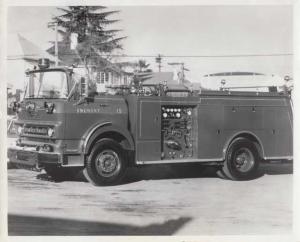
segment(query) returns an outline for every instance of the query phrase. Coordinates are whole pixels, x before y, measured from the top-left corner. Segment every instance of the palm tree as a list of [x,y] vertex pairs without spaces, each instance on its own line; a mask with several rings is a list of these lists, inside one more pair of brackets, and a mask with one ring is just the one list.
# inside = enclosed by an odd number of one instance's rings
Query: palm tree
[[132,83],[134,86],[138,86],[141,83],[148,79],[152,76],[152,69],[148,68],[151,65],[145,61],[147,60],[139,59],[135,64],[136,70],[133,77]]
[[140,60],[139,59],[137,63],[138,71],[141,72],[145,72],[146,70],[150,65],[151,64],[147,64],[145,60],[141,59]]

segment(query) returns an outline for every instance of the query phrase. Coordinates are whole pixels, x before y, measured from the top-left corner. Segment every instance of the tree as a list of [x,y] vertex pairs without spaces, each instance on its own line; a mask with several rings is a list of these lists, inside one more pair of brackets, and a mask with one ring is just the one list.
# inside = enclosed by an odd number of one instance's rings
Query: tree
[[139,61],[138,59],[137,68],[138,66],[138,71],[141,72],[145,72],[145,71],[150,65],[151,64],[147,64],[145,60],[141,59]]
[[148,68],[151,65],[145,61],[147,60],[140,59],[135,65],[136,69],[136,72],[134,74],[132,82],[133,82],[133,85],[138,85],[143,82],[150,78],[152,75],[152,69]]
[[[83,63],[87,68],[92,65],[97,65],[105,63],[103,55],[108,59],[109,59],[112,52],[117,49],[122,49],[121,41],[127,37],[115,37],[122,30],[116,29],[108,29],[107,27],[114,23],[118,22],[120,20],[114,20],[108,19],[108,17],[119,12],[120,11],[105,11],[106,7],[104,6],[71,6],[64,8],[57,8],[64,13],[58,16],[53,17],[53,22],[57,23],[59,30],[59,34],[62,35],[62,40],[58,44],[58,55],[60,60],[66,64]],[[76,34],[78,43],[74,50],[71,49],[71,36]],[[47,50],[49,53],[54,54],[54,46]]]

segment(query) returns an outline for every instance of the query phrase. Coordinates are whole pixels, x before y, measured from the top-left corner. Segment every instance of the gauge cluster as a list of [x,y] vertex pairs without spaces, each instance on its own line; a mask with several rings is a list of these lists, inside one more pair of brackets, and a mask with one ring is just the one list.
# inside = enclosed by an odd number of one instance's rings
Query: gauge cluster
[[194,124],[195,112],[194,107],[190,106],[162,106],[161,110],[162,130],[161,128],[162,144],[162,159],[181,159],[192,158],[194,154],[195,142],[194,143],[195,129]]

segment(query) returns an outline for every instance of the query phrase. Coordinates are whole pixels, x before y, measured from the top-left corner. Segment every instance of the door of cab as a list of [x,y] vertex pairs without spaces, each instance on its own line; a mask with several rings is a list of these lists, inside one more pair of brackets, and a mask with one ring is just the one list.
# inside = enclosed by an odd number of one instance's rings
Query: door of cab
[[161,107],[160,102],[157,97],[140,97],[137,107],[137,116],[138,120],[137,125],[137,133],[136,131],[137,144],[136,153],[137,161],[146,161],[161,160]]

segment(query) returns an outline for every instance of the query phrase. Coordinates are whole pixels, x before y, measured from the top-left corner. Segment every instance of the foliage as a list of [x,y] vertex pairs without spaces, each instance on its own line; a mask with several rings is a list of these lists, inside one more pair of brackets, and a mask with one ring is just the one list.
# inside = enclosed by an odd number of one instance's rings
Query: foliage
[[140,83],[145,81],[151,77],[152,70],[148,68],[151,65],[145,61],[147,60],[140,59],[136,64],[136,68],[137,68],[136,72],[133,77],[133,81],[132,79],[134,85],[138,85]]
[[138,61],[137,65],[139,70],[137,71],[141,72],[145,72],[145,71],[150,65],[151,64],[147,64],[145,60],[142,59],[138,60]]
[[[122,30],[116,29],[109,29],[107,27],[120,20],[114,20],[108,19],[108,17],[119,12],[120,11],[106,11],[106,6],[70,6],[65,8],[57,8],[64,13],[62,15],[53,17],[53,22],[57,24],[59,28],[58,32],[62,37],[62,41],[60,41],[58,45],[59,51],[58,50],[59,59],[68,64],[71,64],[80,62],[86,65],[98,65],[104,55],[108,58],[113,51],[117,49],[122,49],[121,41],[127,37],[115,37]],[[72,34],[78,34],[78,43],[75,50],[71,50],[70,46],[71,42],[70,38]],[[54,54],[54,46],[48,50],[49,53]]]

